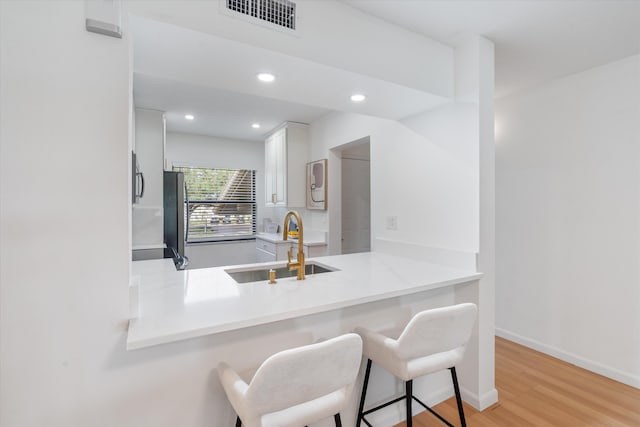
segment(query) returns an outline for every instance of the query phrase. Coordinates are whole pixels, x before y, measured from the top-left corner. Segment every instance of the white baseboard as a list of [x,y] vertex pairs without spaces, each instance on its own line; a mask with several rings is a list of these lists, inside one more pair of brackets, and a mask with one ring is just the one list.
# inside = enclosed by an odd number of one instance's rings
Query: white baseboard
[[476,409],[482,411],[494,404],[498,402],[498,394],[497,389],[494,388],[480,396],[465,389],[461,387],[461,393],[462,399]]
[[512,341],[554,357],[577,366],[614,380],[628,385],[640,389],[640,377],[602,364],[565,351],[560,349],[500,328],[496,328],[495,331],[496,336]]

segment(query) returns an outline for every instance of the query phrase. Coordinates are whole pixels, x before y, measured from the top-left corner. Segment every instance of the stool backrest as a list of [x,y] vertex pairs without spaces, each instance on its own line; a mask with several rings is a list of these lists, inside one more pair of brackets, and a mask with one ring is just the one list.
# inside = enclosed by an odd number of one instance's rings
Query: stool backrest
[[357,334],[349,333],[326,341],[280,352],[267,359],[259,368],[248,387],[246,395],[247,403],[255,414],[264,414],[274,412],[322,397],[338,391],[343,391],[345,401],[349,396],[359,370],[362,356],[362,340]]
[[469,339],[477,316],[477,305],[470,303],[465,303],[452,306],[423,311],[414,316],[408,324],[398,339],[398,356],[404,360],[459,349],[464,350]]

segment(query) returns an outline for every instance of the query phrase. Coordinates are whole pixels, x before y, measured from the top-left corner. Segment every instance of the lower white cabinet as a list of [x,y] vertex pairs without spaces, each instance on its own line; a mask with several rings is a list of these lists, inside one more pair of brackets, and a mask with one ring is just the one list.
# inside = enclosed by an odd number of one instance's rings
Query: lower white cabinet
[[297,251],[297,242],[293,241],[270,242],[258,238],[256,241],[256,250],[257,262],[269,262],[287,260],[287,252],[292,248],[292,257],[294,258]]
[[269,252],[263,250],[259,248],[256,248],[256,262],[262,263],[263,262],[271,262],[276,261],[276,254]]
[[311,258],[315,257],[326,256],[327,254],[327,246],[328,245],[325,244],[321,245],[316,245],[310,246],[304,245],[304,253],[306,258]]
[[[278,240],[274,241],[270,239],[268,240],[258,237],[256,239],[256,256],[257,262],[264,262],[285,261],[288,259],[287,252],[291,250],[292,259],[297,259],[298,244],[298,240]],[[303,253],[305,254],[305,258],[312,258],[327,255],[327,244],[312,243],[309,245],[305,244],[303,247]]]

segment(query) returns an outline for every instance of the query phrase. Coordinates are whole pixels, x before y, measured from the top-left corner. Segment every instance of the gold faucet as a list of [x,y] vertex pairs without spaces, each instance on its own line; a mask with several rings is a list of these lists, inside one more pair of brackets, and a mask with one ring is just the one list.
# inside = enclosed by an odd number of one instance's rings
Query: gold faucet
[[298,237],[298,247],[297,262],[291,263],[291,248],[288,252],[288,261],[287,266],[290,271],[297,270],[297,280],[305,280],[305,258],[303,248],[303,227],[302,220],[298,212],[291,210],[285,216],[283,230],[283,240],[287,240],[289,232],[289,221],[292,215],[296,218],[299,232]]

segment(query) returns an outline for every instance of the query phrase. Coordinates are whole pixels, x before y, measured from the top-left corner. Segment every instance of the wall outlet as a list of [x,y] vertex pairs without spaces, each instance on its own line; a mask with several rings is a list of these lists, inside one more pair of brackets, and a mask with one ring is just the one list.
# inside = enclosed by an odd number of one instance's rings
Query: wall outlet
[[397,216],[387,216],[386,219],[386,229],[391,230],[397,230],[398,226],[398,220]]

